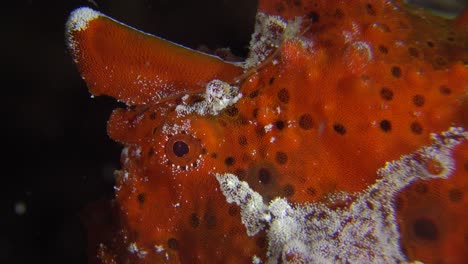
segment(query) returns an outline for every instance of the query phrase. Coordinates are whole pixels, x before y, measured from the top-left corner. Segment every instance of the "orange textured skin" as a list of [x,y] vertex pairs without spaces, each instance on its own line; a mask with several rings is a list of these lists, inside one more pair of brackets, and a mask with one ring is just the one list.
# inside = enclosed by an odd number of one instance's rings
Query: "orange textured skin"
[[[117,173],[116,196],[112,206],[120,217],[114,225],[114,233],[102,235],[91,261],[108,264],[115,263],[251,263],[254,255],[264,260],[267,246],[264,232],[249,238],[240,219],[239,207],[226,203],[226,198],[221,192],[214,174],[230,172],[245,181],[267,201],[283,196],[293,203],[317,202],[336,192],[359,193],[376,182],[378,169],[386,164],[431,143],[430,134],[443,132],[452,126],[468,127],[468,70],[465,65],[468,60],[466,19],[453,22],[430,16],[419,10],[406,10],[399,2],[383,1],[309,1],[259,0],[259,10],[289,20],[299,16],[303,17],[299,37],[284,39],[279,47],[261,66],[247,71],[239,80],[241,99],[217,115],[201,116],[193,113],[182,116],[175,111],[177,105],[190,105],[200,100],[200,95],[192,95],[183,100],[172,95],[183,95],[186,91],[169,91],[170,97],[154,101],[143,96],[149,92],[135,87],[124,90],[125,96],[119,96],[120,86],[111,91],[103,90],[108,82],[118,85],[133,77],[125,74],[116,79],[103,78],[102,66],[86,70],[92,61],[88,56],[114,60],[116,70],[124,70],[123,65],[135,58],[130,51],[125,57],[110,49],[105,51],[95,46],[102,41],[110,46],[108,38],[129,32],[107,19],[95,19],[79,36],[80,50],[92,50],[79,66],[93,93],[110,95],[134,105],[131,109],[115,109],[108,124],[109,136],[127,146],[122,155],[122,170]],[[466,142],[456,148],[454,155],[456,169],[448,180],[416,181],[398,195],[395,203],[402,250],[410,261],[420,260],[426,263],[468,263],[468,197],[468,146]],[[182,58],[174,51],[186,71],[205,63],[195,55]],[[153,46],[147,42],[141,49],[157,54],[173,49],[167,44]],[[240,72],[226,65],[228,74],[222,78],[210,71],[203,75],[230,81]],[[157,67],[137,66],[135,74],[155,75],[162,70]],[[185,142],[189,148],[188,154],[178,158],[173,149],[176,142]],[[116,33],[90,41],[99,27]],[[424,161],[431,172],[440,170],[437,163]],[[179,74],[170,73],[167,80],[179,80]],[[200,80],[187,78],[182,81],[198,85]]]

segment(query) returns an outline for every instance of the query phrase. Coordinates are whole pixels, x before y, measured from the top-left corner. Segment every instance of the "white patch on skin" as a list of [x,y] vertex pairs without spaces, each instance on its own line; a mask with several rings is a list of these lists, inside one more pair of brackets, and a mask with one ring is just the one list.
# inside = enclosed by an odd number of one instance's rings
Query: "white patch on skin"
[[136,157],[138,158],[141,157],[141,147],[137,147],[132,154]]
[[148,253],[149,252],[139,249],[136,243],[134,242],[132,243],[130,243],[127,249],[130,253],[135,254],[140,258],[144,258]]
[[191,130],[191,125],[190,120],[183,120],[185,121],[181,124],[169,124],[165,123],[162,128],[161,132],[166,135],[175,135],[181,133],[182,131],[186,131],[186,132]]
[[[399,243],[400,237],[396,221],[393,200],[396,194],[417,179],[449,178],[454,169],[454,161],[452,157],[452,149],[464,140],[468,139],[468,133],[461,128],[452,128],[438,135],[432,135],[433,144],[410,154],[402,156],[399,160],[388,162],[385,167],[378,170],[379,180],[361,193],[349,194],[341,192],[326,198],[330,201],[350,201],[350,206],[343,208],[331,210],[325,202],[298,204],[291,204],[284,198],[278,197],[272,200],[268,205],[264,203],[261,195],[249,187],[247,183],[239,180],[234,174],[217,174],[216,177],[228,203],[235,203],[240,206],[242,222],[246,227],[248,236],[252,236],[265,229],[269,244],[267,254],[267,263],[276,263],[280,258],[282,263],[333,263],[337,262],[344,263],[392,263],[399,262],[403,263],[408,261],[401,251]],[[444,168],[442,173],[435,175],[426,170],[425,165],[417,161],[417,157],[439,162]]]
[[262,263],[260,258],[255,255],[252,257],[252,264],[261,264]]
[[124,167],[129,161],[128,154],[129,146],[125,146],[123,149],[121,154],[124,161],[123,162]]
[[66,34],[67,44],[71,52],[74,54],[73,59],[75,63],[78,63],[77,58],[77,53],[79,52],[77,48],[77,42],[74,37],[74,33],[81,31],[86,30],[89,24],[89,22],[101,16],[106,16],[101,13],[91,9],[87,7],[82,7],[73,11],[70,15],[66,23]]
[[271,131],[272,131],[273,127],[273,124],[269,124],[264,126],[265,133],[267,133]]
[[67,22],[66,23],[66,28],[67,32],[75,31],[79,31],[86,30],[88,26],[89,22],[99,17],[100,16],[104,16],[103,14],[90,8],[86,7],[82,7],[73,11],[70,15]]
[[373,58],[373,53],[369,43],[361,41],[357,41],[352,43],[352,48],[359,52],[364,59],[365,57],[366,62],[371,61]]
[[166,250],[165,249],[165,248],[161,245],[156,245],[154,246],[155,248],[156,253],[161,253]]

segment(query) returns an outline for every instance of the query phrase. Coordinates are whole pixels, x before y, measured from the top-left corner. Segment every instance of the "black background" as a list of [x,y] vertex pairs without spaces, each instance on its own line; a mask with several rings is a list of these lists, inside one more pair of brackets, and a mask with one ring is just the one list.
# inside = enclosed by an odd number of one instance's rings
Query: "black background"
[[[119,167],[120,146],[109,139],[106,134],[106,124],[110,111],[119,105],[110,98],[102,97],[91,99],[85,84],[81,79],[67,51],[64,39],[64,26],[69,12],[78,6],[89,6],[133,27],[194,48],[203,44],[212,49],[230,46],[236,55],[245,56],[253,28],[256,0],[200,0],[196,1],[144,0],[122,1],[117,0],[99,1],[30,1],[14,1],[2,6],[1,25],[2,86],[1,90],[3,123],[2,128],[3,156],[2,160],[0,200],[0,263],[86,263],[86,236],[80,221],[80,213],[87,203],[112,194],[113,170]],[[15,204],[24,204],[27,208],[24,214],[15,213]]]

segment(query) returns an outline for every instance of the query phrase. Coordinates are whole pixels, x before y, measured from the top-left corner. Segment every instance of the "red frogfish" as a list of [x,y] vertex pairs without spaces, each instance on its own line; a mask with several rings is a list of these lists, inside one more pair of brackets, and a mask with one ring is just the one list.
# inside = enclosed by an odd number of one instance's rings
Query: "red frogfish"
[[115,109],[108,123],[108,136],[124,146],[121,157],[121,169],[116,172],[115,198],[107,203],[108,211],[91,210],[94,220],[89,222],[89,262],[107,264],[136,263],[468,263],[468,159],[468,17],[466,12],[453,20],[447,20],[407,6],[399,0],[260,0],[248,57],[242,62],[232,62],[178,45],[131,28],[89,8],[79,8],[70,15],[66,28],[68,46],[77,67],[93,95],[108,95],[124,103],[127,107]]

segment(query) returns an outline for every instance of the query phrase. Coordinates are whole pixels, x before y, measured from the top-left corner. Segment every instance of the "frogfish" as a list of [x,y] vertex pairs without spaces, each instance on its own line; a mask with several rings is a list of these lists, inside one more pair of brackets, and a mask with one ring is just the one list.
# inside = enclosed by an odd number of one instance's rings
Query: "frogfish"
[[468,10],[451,20],[436,16],[398,0],[260,0],[248,56],[244,61],[238,62],[190,49],[129,27],[87,7],[79,8],[72,12],[66,25],[66,40],[74,62],[92,94],[110,96],[126,105],[113,111],[107,126],[108,136],[123,145],[120,169],[115,172],[115,194],[112,200],[89,210],[88,232],[89,263],[113,264],[136,263],[468,263],[468,45]]

